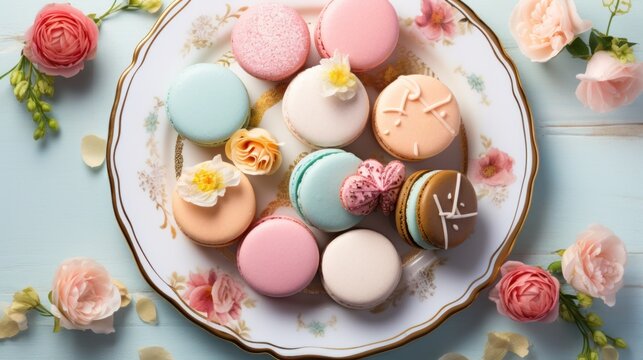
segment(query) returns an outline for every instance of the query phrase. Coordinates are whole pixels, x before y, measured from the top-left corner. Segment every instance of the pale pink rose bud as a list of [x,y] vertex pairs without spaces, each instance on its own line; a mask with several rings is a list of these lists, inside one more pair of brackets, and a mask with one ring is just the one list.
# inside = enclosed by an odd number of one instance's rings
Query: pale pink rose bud
[[626,262],[627,254],[624,244],[621,239],[604,226],[594,225],[579,235],[575,243],[566,250],[562,258],[562,270],[565,280],[576,290],[596,298],[602,299],[606,305],[611,306],[615,305],[615,295],[623,285],[624,266]]
[[631,103],[638,97],[643,90],[643,63],[623,63],[607,51],[599,51],[592,56],[587,65],[586,72],[576,76],[581,81],[576,90],[576,95],[580,102],[595,112],[606,112]]
[[54,278],[52,290],[52,302],[51,311],[60,321],[61,326],[67,329],[90,330],[96,333],[109,333],[114,332],[113,321],[113,314],[120,308],[121,298],[119,290],[104,267],[91,259],[83,258],[74,258],[65,261],[59,265]]

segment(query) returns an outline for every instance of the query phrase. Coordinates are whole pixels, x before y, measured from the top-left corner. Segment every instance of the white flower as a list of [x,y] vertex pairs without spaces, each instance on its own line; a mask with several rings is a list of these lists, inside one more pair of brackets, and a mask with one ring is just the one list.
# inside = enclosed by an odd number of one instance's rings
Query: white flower
[[323,73],[322,94],[325,97],[335,96],[343,101],[351,99],[355,96],[358,83],[356,76],[351,71],[348,55],[343,55],[337,49],[334,53],[332,58],[324,59],[320,61]]
[[192,167],[183,170],[177,184],[177,192],[183,199],[198,206],[209,207],[216,205],[218,198],[224,196],[227,187],[239,185],[241,178],[241,172],[230,164],[224,163],[221,159],[221,155],[217,155],[210,161],[203,162]]

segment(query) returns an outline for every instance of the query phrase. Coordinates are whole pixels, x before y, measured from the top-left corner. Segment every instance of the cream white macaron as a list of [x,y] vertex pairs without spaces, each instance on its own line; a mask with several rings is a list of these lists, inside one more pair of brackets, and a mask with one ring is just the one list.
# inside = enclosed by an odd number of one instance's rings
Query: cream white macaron
[[317,65],[302,72],[293,79],[285,92],[282,107],[284,120],[291,133],[303,143],[314,148],[330,148],[343,147],[351,143],[361,135],[368,122],[370,105],[365,86],[355,77],[354,96],[344,101],[336,96],[322,96],[325,68],[321,65]]
[[329,296],[342,306],[354,309],[371,309],[385,301],[396,288],[400,280],[402,272],[401,260],[393,244],[383,235],[375,231],[364,229],[358,229],[344,233],[333,240],[327,247],[323,255],[321,267],[323,285]]

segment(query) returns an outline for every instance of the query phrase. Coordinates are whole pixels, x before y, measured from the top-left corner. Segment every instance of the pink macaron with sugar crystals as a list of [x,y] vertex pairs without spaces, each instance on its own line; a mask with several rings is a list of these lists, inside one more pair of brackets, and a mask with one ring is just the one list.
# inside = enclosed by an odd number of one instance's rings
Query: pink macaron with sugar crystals
[[293,295],[303,290],[313,279],[318,269],[320,258],[318,246],[314,236],[307,226],[297,219],[286,216],[270,216],[260,220],[246,236],[238,249],[237,256],[237,265],[240,273],[248,285],[261,294],[273,297],[285,297]]
[[281,81],[296,73],[305,63],[310,50],[310,33],[306,23],[296,10],[280,4],[270,3],[265,3],[252,6],[242,14],[233,29],[231,37],[233,55],[243,69],[251,75],[260,79],[272,81]]
[[373,69],[385,62],[393,52],[398,42],[399,34],[398,16],[394,8],[388,0],[332,0],[326,4],[319,17],[314,38],[317,51],[321,57],[328,58],[332,56],[336,50],[343,54],[348,54],[351,67],[355,72],[361,72]]

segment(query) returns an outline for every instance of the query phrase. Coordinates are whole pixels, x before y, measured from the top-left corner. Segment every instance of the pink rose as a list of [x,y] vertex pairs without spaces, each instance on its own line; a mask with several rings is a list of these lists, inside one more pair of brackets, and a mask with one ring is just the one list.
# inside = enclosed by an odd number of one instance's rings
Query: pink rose
[[430,41],[436,41],[443,37],[451,37],[454,35],[456,28],[455,20],[452,6],[444,0],[423,0],[421,6],[421,15],[417,16],[415,20],[415,24],[423,35]]
[[205,313],[209,317],[213,314],[214,310],[212,295],[211,293],[213,285],[217,278],[216,274],[212,269],[207,273],[190,273],[188,282],[187,283],[187,289],[183,295],[183,297],[191,308],[197,311]]
[[245,299],[246,295],[242,287],[232,278],[229,275],[225,274],[218,277],[212,287],[212,295],[214,311],[209,318],[213,321],[218,323],[224,325],[233,320],[239,319],[241,314],[241,302]]
[[594,111],[599,112],[606,112],[614,109],[618,107],[632,103],[640,94],[643,90],[643,63],[623,63],[616,58],[609,52],[603,51],[599,51],[592,56],[587,65],[586,72],[576,76],[581,81],[576,90],[576,95],[580,102]]
[[85,258],[74,258],[65,261],[59,265],[53,281],[51,312],[61,321],[61,326],[67,329],[91,330],[96,333],[110,333],[115,331],[113,327],[113,314],[120,308],[121,298],[119,291],[105,268],[93,260]]
[[607,306],[615,305],[615,295],[623,285],[624,266],[626,262],[627,254],[623,242],[613,233],[608,229],[600,225],[591,225],[589,229],[579,235],[575,243],[565,250],[562,260],[562,270],[564,278],[572,287],[578,291],[603,300]]
[[474,160],[471,164],[469,177],[475,182],[493,186],[506,186],[512,184],[516,179],[513,173],[513,168],[514,160],[506,153],[496,148],[490,148],[485,155],[478,159]]
[[529,266],[517,261],[508,261],[501,268],[502,278],[490,292],[489,298],[496,303],[498,312],[518,322],[552,322],[558,317],[559,309],[558,304],[560,284],[557,279],[546,271],[538,267]]
[[591,29],[591,21],[582,20],[578,14],[573,0],[520,0],[513,11],[510,20],[510,29],[513,36],[516,40],[523,54],[535,62],[546,62],[557,54],[579,34]]
[[93,59],[96,52],[99,31],[97,25],[89,18],[79,10],[68,4],[48,4],[36,16],[34,23],[25,34],[26,40],[23,52],[28,59],[35,64],[40,71],[49,75],[55,76],[72,77],[84,68],[84,61]]

